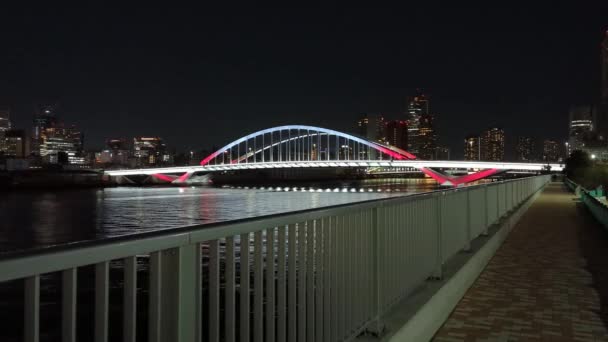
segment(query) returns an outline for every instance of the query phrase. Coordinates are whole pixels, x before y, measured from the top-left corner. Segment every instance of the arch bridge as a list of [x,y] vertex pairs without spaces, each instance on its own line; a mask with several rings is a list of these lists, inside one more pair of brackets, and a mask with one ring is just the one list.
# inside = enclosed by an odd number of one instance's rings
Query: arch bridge
[[[185,183],[193,173],[276,168],[365,168],[371,172],[375,169],[385,170],[402,168],[418,170],[431,177],[441,184],[456,186],[488,177],[502,171],[515,170],[526,172],[538,172],[548,168],[554,171],[561,170],[564,166],[557,164],[454,161],[434,161],[420,160],[414,155],[402,149],[331,129],[304,125],[286,125],[261,130],[242,137],[224,146],[203,159],[198,166],[119,170],[108,170],[104,172],[111,176],[149,175],[163,181],[177,183]],[[450,176],[438,170],[447,168],[455,168],[476,171],[460,176]]]

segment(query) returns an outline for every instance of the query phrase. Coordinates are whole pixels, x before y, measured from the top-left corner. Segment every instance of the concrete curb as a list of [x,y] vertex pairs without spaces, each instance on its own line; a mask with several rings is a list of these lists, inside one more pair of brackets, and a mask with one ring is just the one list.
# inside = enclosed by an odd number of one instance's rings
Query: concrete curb
[[543,187],[529,198],[500,222],[496,231],[477,252],[472,255],[466,263],[449,278],[441,286],[426,302],[422,304],[406,323],[387,339],[391,341],[429,341],[441,327],[459,302],[481,273],[507,237],[510,231],[540,194],[544,188]]

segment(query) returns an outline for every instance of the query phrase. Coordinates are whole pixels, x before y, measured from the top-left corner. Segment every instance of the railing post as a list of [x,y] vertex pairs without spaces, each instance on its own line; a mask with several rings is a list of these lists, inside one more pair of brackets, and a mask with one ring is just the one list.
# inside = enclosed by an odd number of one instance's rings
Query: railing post
[[196,321],[196,299],[201,297],[196,295],[196,291],[202,290],[196,288],[196,268],[200,266],[200,260],[196,260],[196,249],[199,244],[190,244],[188,245],[169,249],[162,251],[161,284],[162,291],[161,302],[161,341],[194,341],[196,334],[196,325],[201,323]]
[[39,342],[39,336],[40,298],[40,275],[35,275],[25,279],[24,308],[24,341],[29,342]]
[[379,244],[381,243],[379,236],[380,229],[382,229],[383,215],[382,210],[382,206],[381,204],[374,208],[373,207],[372,216],[372,236],[373,240],[372,249],[372,259],[374,263],[372,275],[373,280],[372,297],[374,316],[375,317],[370,323],[365,331],[373,335],[380,336],[383,332],[386,326],[382,323],[381,318],[382,304],[380,270],[382,261],[379,254],[380,250]]
[[470,211],[471,207],[470,200],[470,190],[467,189],[466,192],[466,228],[465,226],[466,232],[466,240],[465,244],[463,248],[463,251],[468,252],[472,251],[471,250],[471,239],[472,241],[471,234],[471,215]]
[[443,196],[445,195],[445,191],[435,195],[435,200],[437,224],[437,234],[436,249],[437,247],[436,256],[436,266],[434,271],[432,277],[437,280],[442,279],[443,275],[443,240],[442,235],[443,231],[442,208]]
[[484,219],[485,225],[484,223],[484,228],[481,233],[482,236],[488,236],[489,218],[488,212],[489,208],[488,201],[488,186],[484,185],[484,212]]

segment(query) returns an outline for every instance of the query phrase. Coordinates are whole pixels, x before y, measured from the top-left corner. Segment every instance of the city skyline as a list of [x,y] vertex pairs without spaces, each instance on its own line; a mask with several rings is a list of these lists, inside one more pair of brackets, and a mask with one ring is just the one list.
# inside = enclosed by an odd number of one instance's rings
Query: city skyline
[[[551,16],[546,15],[544,6],[536,3],[524,8],[452,5],[440,8],[430,5],[395,8],[326,8],[322,13],[311,8],[298,9],[276,8],[241,11],[176,11],[150,8],[119,11],[101,4],[84,16],[75,9],[47,8],[10,12],[2,31],[9,33],[6,52],[0,56],[3,78],[0,82],[0,103],[12,105],[15,125],[22,128],[31,118],[32,104],[56,102],[67,122],[75,122],[87,133],[87,141],[100,147],[110,131],[112,136],[161,135],[174,146],[197,148],[228,142],[237,126],[240,133],[288,123],[312,124],[348,130],[356,113],[366,112],[395,117],[406,110],[405,98],[421,87],[433,98],[441,144],[451,146],[457,155],[465,131],[478,131],[497,122],[514,135],[536,135],[550,131],[554,140],[566,135],[568,106],[574,103],[592,103],[599,95],[599,66],[600,44],[606,29],[604,3],[591,6],[553,5]],[[402,11],[410,13],[404,21]]]

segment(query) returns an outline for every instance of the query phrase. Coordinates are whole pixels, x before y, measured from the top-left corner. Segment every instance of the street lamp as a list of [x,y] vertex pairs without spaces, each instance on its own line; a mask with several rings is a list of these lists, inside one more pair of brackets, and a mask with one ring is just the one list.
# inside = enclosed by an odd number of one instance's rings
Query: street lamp
[[591,154],[591,159],[596,159],[596,155],[595,154]]

